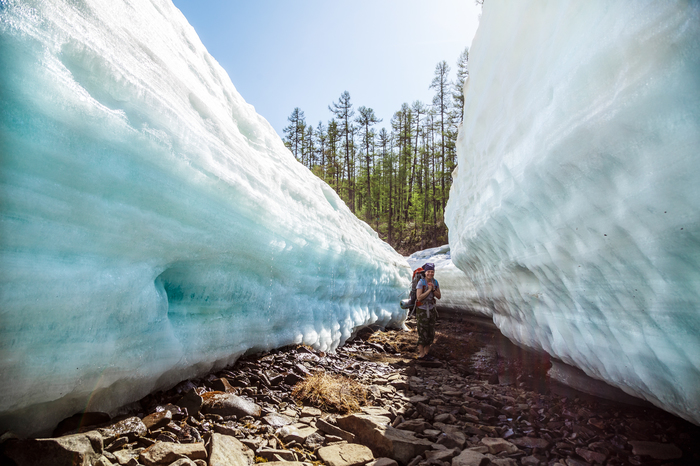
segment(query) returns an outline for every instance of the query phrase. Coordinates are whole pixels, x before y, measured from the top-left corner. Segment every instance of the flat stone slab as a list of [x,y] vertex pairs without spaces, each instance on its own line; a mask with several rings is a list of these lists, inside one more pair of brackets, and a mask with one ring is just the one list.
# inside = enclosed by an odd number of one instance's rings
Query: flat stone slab
[[274,413],[269,413],[264,416],[263,419],[266,423],[275,428],[278,428],[292,424],[295,422],[293,418],[282,414]]
[[154,466],[169,465],[181,458],[185,457],[194,460],[207,458],[207,453],[203,443],[198,443],[182,444],[166,442],[156,442],[155,444],[142,451],[138,460],[147,466]]
[[550,444],[547,440],[539,438],[529,437],[522,437],[520,438],[510,439],[510,442],[515,445],[522,448],[546,448]]
[[30,466],[38,464],[49,466],[58,466],[66,464],[88,464],[98,458],[102,452],[103,442],[101,435],[94,431],[81,434],[76,434],[55,438],[39,439],[9,440],[3,444],[4,449],[3,453],[10,458],[19,466]]
[[329,466],[360,466],[372,461],[374,457],[370,449],[362,444],[346,444],[334,445],[323,447],[318,450],[317,454],[322,461]]
[[484,437],[481,441],[481,443],[488,447],[489,453],[496,455],[504,451],[508,454],[515,453],[519,451],[517,446],[510,442],[501,438],[494,438]]
[[246,446],[234,437],[217,433],[212,433],[211,440],[209,458],[209,466],[250,466],[254,461],[254,453]]
[[633,447],[633,455],[644,455],[649,456],[655,459],[664,460],[682,458],[682,451],[675,445],[656,442],[636,441],[631,441],[627,442]]
[[452,459],[451,466],[484,466],[490,463],[490,459],[484,455],[475,451],[469,450],[465,450],[457,456]]
[[251,416],[258,419],[261,415],[261,407],[257,404],[231,393],[215,392],[203,393],[203,397],[202,411],[206,413],[217,414],[223,416],[235,415],[239,417]]

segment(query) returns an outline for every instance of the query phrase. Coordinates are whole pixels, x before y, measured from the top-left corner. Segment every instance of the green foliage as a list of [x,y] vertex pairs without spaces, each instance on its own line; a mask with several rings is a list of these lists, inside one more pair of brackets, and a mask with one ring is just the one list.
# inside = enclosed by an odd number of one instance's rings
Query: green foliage
[[456,139],[464,102],[461,89],[467,76],[468,49],[464,49],[457,63],[457,78],[454,83],[449,80],[450,66],[444,61],[438,63],[430,86],[435,92],[431,106],[415,100],[412,105],[405,103],[393,115],[388,126],[376,131],[375,126],[381,121],[370,107],[359,106],[356,119],[349,92],[344,91],[337,101],[328,106],[333,116],[326,125],[321,122],[314,128],[306,123],[303,112],[297,106],[288,119],[291,124],[284,129],[284,142],[297,159],[336,191],[352,211],[374,228],[378,234],[402,254],[409,254],[417,250],[447,243],[447,230],[442,220],[451,182],[451,174],[456,165]]

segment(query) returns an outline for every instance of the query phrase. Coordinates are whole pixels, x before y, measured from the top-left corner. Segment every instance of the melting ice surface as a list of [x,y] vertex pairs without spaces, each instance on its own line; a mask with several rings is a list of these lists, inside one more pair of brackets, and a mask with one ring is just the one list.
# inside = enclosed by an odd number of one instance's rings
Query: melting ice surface
[[226,73],[208,53],[181,13],[166,0],[6,1],[0,2],[0,196],[0,426],[22,434],[37,432],[82,409],[109,410],[182,380],[226,365],[245,352],[301,342],[332,351],[359,327],[373,323],[401,326],[404,319],[397,302],[410,284],[408,263],[352,214],[336,194],[293,158],[269,124],[238,94]]
[[470,77],[465,87],[464,123],[458,139],[458,166],[446,213],[452,260],[474,282],[480,300],[492,309],[495,322],[510,339],[546,352],[626,391],[696,423],[700,423],[700,135],[700,3],[682,1],[654,2],[561,1],[553,2],[492,2],[487,2],[470,55]]

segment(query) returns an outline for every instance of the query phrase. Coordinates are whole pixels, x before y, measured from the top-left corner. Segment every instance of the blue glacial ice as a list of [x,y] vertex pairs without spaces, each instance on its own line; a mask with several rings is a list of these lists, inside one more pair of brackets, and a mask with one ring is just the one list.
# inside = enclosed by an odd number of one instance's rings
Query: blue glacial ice
[[470,51],[470,76],[465,86],[464,122],[458,138],[458,164],[446,214],[452,260],[469,278],[484,306],[491,309],[495,323],[509,339],[547,353],[621,389],[696,423],[700,423],[700,95],[700,3],[683,1],[650,2],[562,1],[550,2],[485,2],[480,26]]
[[410,282],[408,263],[351,212],[333,191],[296,161],[269,124],[238,94],[225,71],[212,58],[182,14],[169,1],[45,0],[3,0],[0,4],[0,358],[0,426],[21,434],[38,433],[80,409],[109,411],[155,390],[227,365],[245,352],[304,342],[321,350],[333,350],[364,325],[402,326],[404,316],[397,303]]

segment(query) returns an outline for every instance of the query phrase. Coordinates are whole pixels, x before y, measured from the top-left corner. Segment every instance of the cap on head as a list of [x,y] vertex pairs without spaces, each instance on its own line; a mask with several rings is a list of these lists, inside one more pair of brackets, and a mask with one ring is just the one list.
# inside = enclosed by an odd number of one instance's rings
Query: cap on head
[[422,268],[426,271],[432,270],[433,272],[435,269],[435,265],[432,263],[425,263]]

